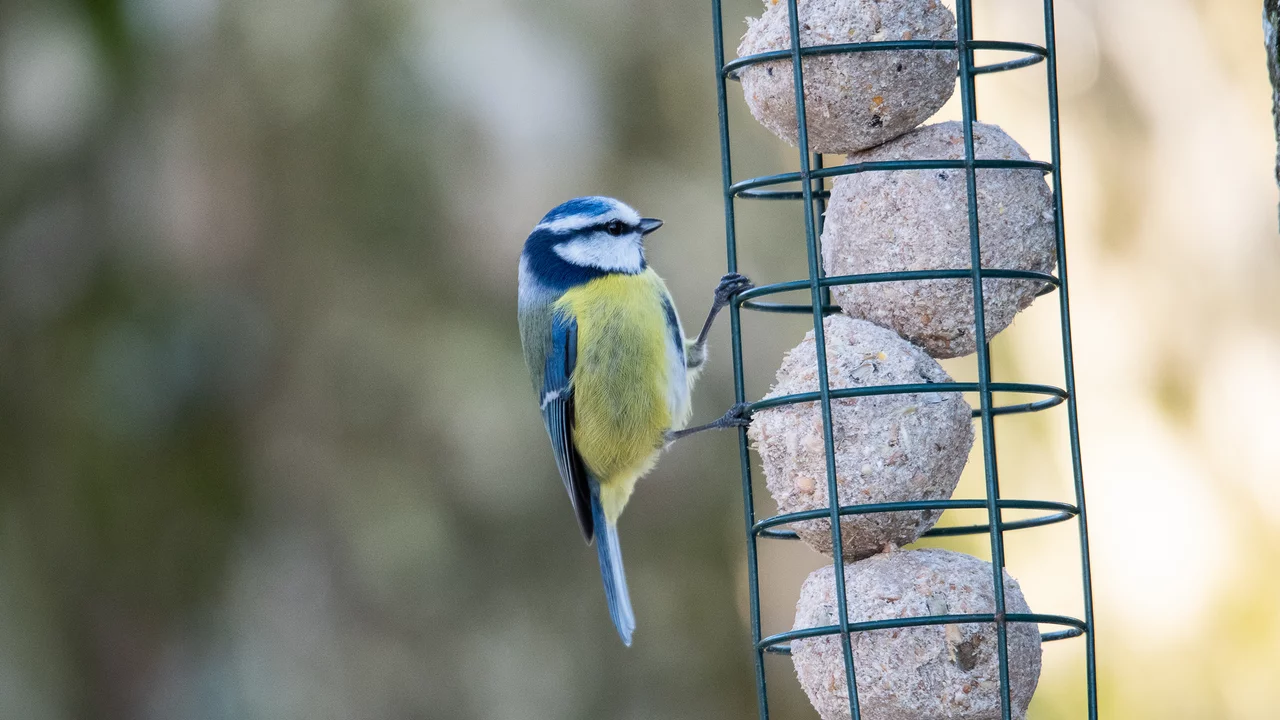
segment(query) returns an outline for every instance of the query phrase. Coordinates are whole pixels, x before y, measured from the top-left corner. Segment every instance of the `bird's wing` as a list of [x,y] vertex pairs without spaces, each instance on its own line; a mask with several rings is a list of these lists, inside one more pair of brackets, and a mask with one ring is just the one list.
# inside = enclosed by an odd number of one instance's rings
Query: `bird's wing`
[[589,478],[585,465],[573,444],[574,410],[574,398],[571,380],[577,357],[577,324],[574,318],[562,312],[554,312],[552,319],[552,340],[545,366],[541,403],[542,413],[552,444],[558,468],[585,539],[590,543],[594,535]]

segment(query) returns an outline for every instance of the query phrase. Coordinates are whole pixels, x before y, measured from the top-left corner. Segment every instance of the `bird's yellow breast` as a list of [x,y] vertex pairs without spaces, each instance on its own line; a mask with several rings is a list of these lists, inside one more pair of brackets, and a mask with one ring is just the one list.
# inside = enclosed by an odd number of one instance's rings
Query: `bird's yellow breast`
[[635,275],[611,274],[567,291],[557,303],[557,309],[575,317],[578,329],[577,362],[572,378],[575,407],[574,443],[588,469],[600,482],[602,503],[610,520],[617,519],[638,478],[651,468],[673,423],[667,388],[672,381],[686,382],[683,377],[673,379],[670,358],[672,336],[665,310],[666,286],[651,269]]

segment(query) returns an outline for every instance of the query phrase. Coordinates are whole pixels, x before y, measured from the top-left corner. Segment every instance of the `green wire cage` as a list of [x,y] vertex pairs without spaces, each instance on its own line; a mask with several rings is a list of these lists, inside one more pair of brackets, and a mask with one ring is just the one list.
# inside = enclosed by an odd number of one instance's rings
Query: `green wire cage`
[[[1087,710],[1089,720],[1097,718],[1096,673],[1088,539],[1075,395],[1064,238],[1053,0],[1043,0],[1044,45],[974,39],[972,0],[956,0],[957,40],[915,40],[863,42],[801,47],[796,0],[785,0],[789,16],[790,49],[756,54],[726,63],[722,0],[712,0],[713,23],[728,271],[739,269],[734,208],[739,200],[800,201],[803,212],[809,278],[760,286],[736,297],[730,311],[736,402],[745,402],[741,310],[812,314],[820,390],[751,403],[752,411],[786,404],[819,402],[822,415],[829,498],[838,498],[831,400],[875,395],[930,392],[977,393],[980,407],[973,412],[981,426],[986,498],[918,501],[842,506],[757,519],[753,498],[751,459],[745,427],[738,432],[746,530],[750,615],[760,720],[771,717],[766,674],[766,655],[789,655],[791,640],[828,635],[840,635],[852,720],[861,719],[850,632],[958,623],[993,623],[997,634],[1002,720],[1011,720],[1007,624],[1032,622],[1042,627],[1043,642],[1079,638],[1084,645]],[[829,388],[823,317],[839,310],[829,302],[831,286],[955,278],[972,280],[975,338],[986,338],[982,278],[1036,279],[1058,294],[1065,387],[996,381],[992,378],[989,343],[977,342],[977,382],[889,385],[839,389]],[[822,155],[810,153],[805,110],[802,56],[899,50],[932,50],[958,53],[965,159],[867,162],[824,168]],[[988,534],[990,542],[995,600],[995,613],[942,615],[850,623],[845,588],[840,516],[910,510],[987,510],[986,524],[935,528],[927,536]],[[824,277],[818,248],[829,178],[852,173],[953,168],[965,171],[971,267]],[[976,169],[1035,169],[1052,176],[1057,275],[981,267]],[[839,624],[761,636],[759,541],[795,539],[785,525],[818,518],[830,518]],[[734,181],[726,87],[741,67],[774,60],[790,60],[793,71],[798,129],[799,171]],[[1005,532],[1074,520],[1079,531],[1083,617],[1005,612]],[[977,120],[976,77],[1041,64],[1046,68],[1051,161],[975,159],[973,125]],[[1002,498],[1000,488],[994,426],[995,416],[1035,412],[1066,405],[1075,503]],[[987,65],[975,65],[975,51],[1000,51],[1020,54],[1015,60]],[[808,289],[809,304],[790,304],[760,300],[769,295]],[[1034,402],[998,405],[996,399],[1012,392],[1042,397]],[[1039,514],[1028,519],[1004,521],[1003,510],[1030,510]],[[776,188],[799,183],[800,190]]]

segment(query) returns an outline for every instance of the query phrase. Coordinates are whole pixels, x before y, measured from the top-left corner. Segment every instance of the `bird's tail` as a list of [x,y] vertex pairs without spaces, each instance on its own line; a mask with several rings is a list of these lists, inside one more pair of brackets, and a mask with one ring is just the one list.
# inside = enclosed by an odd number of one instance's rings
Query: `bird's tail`
[[598,486],[593,482],[591,501],[599,563],[607,602],[611,617],[619,635],[626,646],[630,647],[636,623],[632,608],[615,524],[606,519],[600,499]]

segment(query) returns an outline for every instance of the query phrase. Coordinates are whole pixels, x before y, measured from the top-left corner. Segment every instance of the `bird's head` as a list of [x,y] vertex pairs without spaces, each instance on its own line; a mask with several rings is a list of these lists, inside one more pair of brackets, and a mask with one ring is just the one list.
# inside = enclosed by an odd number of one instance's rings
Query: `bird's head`
[[634,274],[642,272],[646,267],[643,239],[661,226],[662,220],[641,217],[634,209],[616,199],[604,197],[582,197],[563,203],[546,214],[526,240],[522,257],[522,275],[527,272],[541,284],[551,288],[563,289],[600,276],[613,273]]

